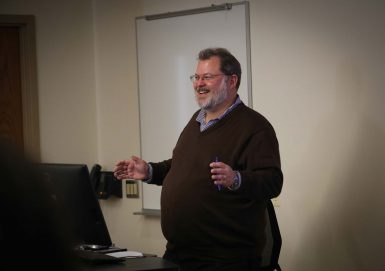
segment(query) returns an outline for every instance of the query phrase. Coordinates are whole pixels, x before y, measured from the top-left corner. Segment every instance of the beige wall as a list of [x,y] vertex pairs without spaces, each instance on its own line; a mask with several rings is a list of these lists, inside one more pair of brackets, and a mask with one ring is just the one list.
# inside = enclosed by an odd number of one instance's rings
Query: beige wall
[[[283,270],[375,270],[385,266],[384,258],[380,253],[384,250],[383,233],[385,226],[385,174],[383,170],[385,159],[385,90],[385,66],[385,5],[383,1],[335,0],[299,0],[285,1],[251,0],[250,5],[252,75],[254,108],[264,114],[273,124],[279,137],[285,182],[277,213],[283,237],[283,245],[280,260]],[[33,1],[1,0],[0,14],[36,14],[41,146],[42,160],[54,162],[84,162],[90,165],[97,162],[107,169],[112,169],[115,162],[132,154],[139,155],[139,130],[134,17],[143,15],[218,4],[224,1],[137,0],[133,1],[74,0],[60,1],[37,0]],[[141,199],[122,199],[103,200],[102,205],[113,240],[121,247],[162,255],[165,241],[161,233],[159,219],[133,215],[141,206]]]

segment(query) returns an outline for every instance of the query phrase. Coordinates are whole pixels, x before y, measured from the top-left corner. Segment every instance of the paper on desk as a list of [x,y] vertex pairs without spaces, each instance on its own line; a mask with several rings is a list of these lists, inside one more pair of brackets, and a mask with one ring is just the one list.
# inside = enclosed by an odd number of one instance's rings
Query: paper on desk
[[106,255],[112,256],[118,258],[128,258],[143,257],[143,254],[139,252],[135,251],[118,251],[120,252],[107,253]]

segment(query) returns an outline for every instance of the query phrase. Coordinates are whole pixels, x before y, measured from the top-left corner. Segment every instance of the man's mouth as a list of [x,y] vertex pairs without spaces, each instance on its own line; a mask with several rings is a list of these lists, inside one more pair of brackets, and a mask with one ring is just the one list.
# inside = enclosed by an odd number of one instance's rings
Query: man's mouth
[[209,92],[210,90],[207,88],[197,88],[196,91],[198,94],[205,94]]

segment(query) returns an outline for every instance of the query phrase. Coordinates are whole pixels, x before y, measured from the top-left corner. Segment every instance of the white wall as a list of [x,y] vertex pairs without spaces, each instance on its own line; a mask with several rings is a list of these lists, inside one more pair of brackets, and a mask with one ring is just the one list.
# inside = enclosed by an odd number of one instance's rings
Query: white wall
[[[378,0],[312,0],[293,0],[289,1],[251,0],[250,6],[253,100],[254,108],[266,116],[275,127],[280,144],[285,183],[277,213],[283,237],[283,245],[280,260],[283,270],[379,270],[385,266],[383,236],[385,225],[385,174],[383,169],[385,158],[385,109],[384,105],[385,65],[385,2]],[[0,14],[35,14],[37,25],[37,45],[42,159],[46,161],[100,163],[106,169],[111,169],[117,160],[139,153],[139,130],[134,17],[143,15],[218,4],[224,1],[137,0],[133,1],[117,0],[107,1],[99,0],[43,1],[1,0]],[[103,209],[113,238],[118,245],[151,253],[162,254],[165,242],[161,233],[159,219],[133,215],[141,206],[141,199],[122,198],[102,201]]]
[[252,27],[252,51],[254,98],[254,107],[264,113],[275,125],[280,142],[285,182],[280,205],[277,211],[283,235],[282,262],[286,270],[374,270],[385,266],[384,258],[381,254],[385,247],[383,235],[385,223],[385,175],[382,169],[385,164],[385,81],[384,77],[385,63],[385,30],[382,26],[385,21],[385,1],[252,1],[251,21]]

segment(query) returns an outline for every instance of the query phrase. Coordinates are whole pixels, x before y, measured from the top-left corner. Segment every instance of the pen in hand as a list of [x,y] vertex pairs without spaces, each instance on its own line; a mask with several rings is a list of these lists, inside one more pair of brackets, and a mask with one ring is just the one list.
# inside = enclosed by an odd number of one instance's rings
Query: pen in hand
[[[217,184],[217,188],[219,192],[220,191],[222,187],[220,184]],[[215,162],[219,162],[219,159],[217,155],[215,158]]]

